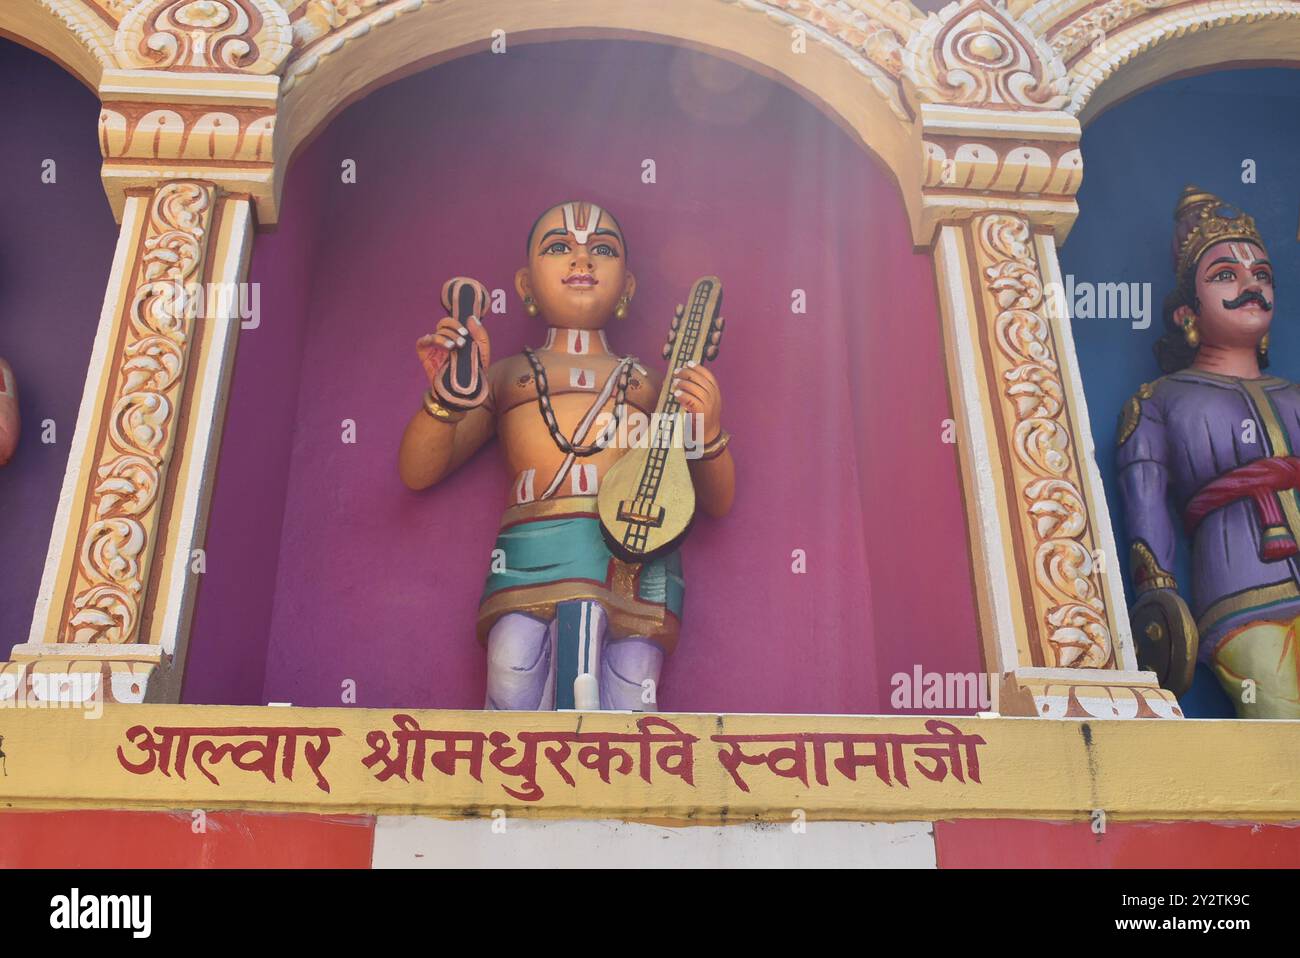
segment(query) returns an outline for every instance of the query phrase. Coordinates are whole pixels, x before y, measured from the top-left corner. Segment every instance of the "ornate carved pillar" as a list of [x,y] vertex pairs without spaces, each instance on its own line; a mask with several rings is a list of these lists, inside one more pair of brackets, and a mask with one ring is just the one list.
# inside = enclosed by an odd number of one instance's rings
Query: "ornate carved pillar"
[[1182,717],[1174,696],[1159,688],[1153,673],[1138,671],[1125,608],[1123,589],[1064,301],[1056,247],[1077,214],[1074,195],[1082,179],[1078,121],[1065,112],[1064,68],[1051,50],[1002,9],[980,1],[944,9],[910,40],[904,78],[914,112],[919,181],[910,204],[916,241],[933,249],[943,321],[987,668],[1000,674],[1003,713],[1059,717]]
[[0,698],[130,701],[178,701],[208,504],[239,326],[240,285],[245,280],[256,213],[263,223],[275,220],[280,171],[273,149],[281,70],[290,52],[292,35],[286,11],[273,0],[139,0],[124,11],[112,37],[115,65],[105,65],[100,82],[99,130],[105,190],[121,226],[29,638],[0,667]]
[[0,670],[0,694],[73,699],[102,694],[107,701],[176,700],[196,579],[191,551],[201,547],[209,486],[217,452],[227,384],[239,326],[234,284],[242,282],[250,250],[252,214],[249,198],[227,196],[211,182],[179,180],[126,194],[118,245],[82,402],[29,641],[14,648],[11,661]]

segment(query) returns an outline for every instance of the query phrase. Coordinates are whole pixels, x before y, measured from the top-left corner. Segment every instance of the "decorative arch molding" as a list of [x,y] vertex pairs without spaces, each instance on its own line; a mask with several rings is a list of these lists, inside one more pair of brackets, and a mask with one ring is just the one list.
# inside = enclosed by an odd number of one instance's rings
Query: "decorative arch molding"
[[1084,123],[1108,106],[1139,90],[1188,71],[1238,64],[1300,62],[1300,0],[1106,0],[1089,3],[1084,0],[1048,0],[1033,7],[1024,17],[1026,24],[1042,34],[1067,67],[1069,95],[1066,111],[1080,117]]
[[[489,47],[493,31],[503,30],[508,44],[581,37],[623,37],[662,41],[702,49],[773,77],[812,101],[880,158],[899,183],[924,243],[919,189],[929,187],[923,167],[935,154],[919,141],[933,141],[928,107],[959,108],[1090,117],[1131,92],[1187,70],[1243,62],[1300,62],[1300,30],[1287,27],[1300,17],[1300,0],[976,0],[966,0],[926,15],[904,0],[608,0],[595,11],[583,0],[11,0],[0,5],[0,30],[47,54],[98,90],[106,103],[122,99],[123,73],[220,77],[262,76],[256,106],[274,116],[274,155],[258,153],[267,187],[255,189],[264,223],[274,221],[274,198],[290,157],[339,110],[378,86],[426,66]],[[1069,227],[1069,190],[1053,200],[1055,218]],[[794,51],[797,31],[802,31],[805,52]],[[1005,58],[1007,70],[987,68]]]
[[93,89],[97,89],[105,67],[114,67],[113,42],[117,22],[99,6],[86,0],[5,0],[0,6],[0,33],[38,51],[58,63]]
[[[731,60],[777,80],[811,101],[876,154],[901,182],[900,172],[913,164],[915,151],[908,137],[913,117],[901,91],[905,45],[926,18],[901,0],[711,0],[607,0],[596,8],[586,0],[363,0],[326,4],[319,0],[281,0],[290,12],[295,45],[282,79],[277,151],[287,157],[324,127],[337,112],[371,90],[430,65],[489,48],[494,31],[504,31],[507,45],[563,39],[622,38],[672,43],[701,50]],[[795,53],[796,31],[801,31],[806,50]]]

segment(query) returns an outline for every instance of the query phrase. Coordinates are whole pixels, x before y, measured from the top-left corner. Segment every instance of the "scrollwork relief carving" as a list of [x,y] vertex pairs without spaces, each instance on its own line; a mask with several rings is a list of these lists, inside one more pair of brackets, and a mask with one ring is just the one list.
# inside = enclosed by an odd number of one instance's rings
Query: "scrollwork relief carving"
[[150,205],[117,359],[112,411],[106,422],[89,503],[92,520],[81,536],[71,609],[67,613],[66,642],[132,642],[145,587],[148,561],[155,544],[150,541],[175,431],[175,410],[190,343],[193,314],[174,295],[197,281],[205,256],[215,190],[210,186],[192,182],[171,182],[158,189]]
[[291,49],[292,33],[286,11],[272,0],[145,0],[127,11],[118,25],[114,45],[120,64],[127,68],[222,73],[274,73],[285,62]]
[[1024,512],[1023,525],[1032,540],[1032,590],[1048,665],[1099,668],[1112,664],[1114,652],[1077,465],[1073,458],[1076,445],[1065,416],[1064,395],[1041,278],[1028,221],[1007,212],[980,216],[972,223],[996,352],[995,366],[1012,454],[1009,464]]

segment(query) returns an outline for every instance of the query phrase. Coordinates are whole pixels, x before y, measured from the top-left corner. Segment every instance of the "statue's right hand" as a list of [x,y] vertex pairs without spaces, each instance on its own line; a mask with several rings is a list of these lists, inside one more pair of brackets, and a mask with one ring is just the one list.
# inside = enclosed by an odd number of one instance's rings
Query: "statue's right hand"
[[472,342],[477,344],[484,369],[490,364],[490,347],[486,331],[477,318],[472,316],[464,326],[453,317],[447,316],[440,321],[433,332],[421,337],[416,344],[419,357],[431,384],[435,384],[441,372],[450,359],[452,352]]

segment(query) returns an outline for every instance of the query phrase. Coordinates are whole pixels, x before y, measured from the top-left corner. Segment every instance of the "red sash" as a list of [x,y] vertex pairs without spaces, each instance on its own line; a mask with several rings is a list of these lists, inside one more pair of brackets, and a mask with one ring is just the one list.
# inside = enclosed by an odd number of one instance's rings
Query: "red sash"
[[1300,553],[1294,533],[1287,525],[1279,498],[1281,492],[1300,489],[1300,458],[1288,456],[1261,458],[1227,472],[1206,484],[1190,499],[1184,514],[1185,529],[1190,537],[1209,513],[1231,503],[1248,497],[1253,499],[1262,530],[1260,552],[1263,561],[1275,561]]

